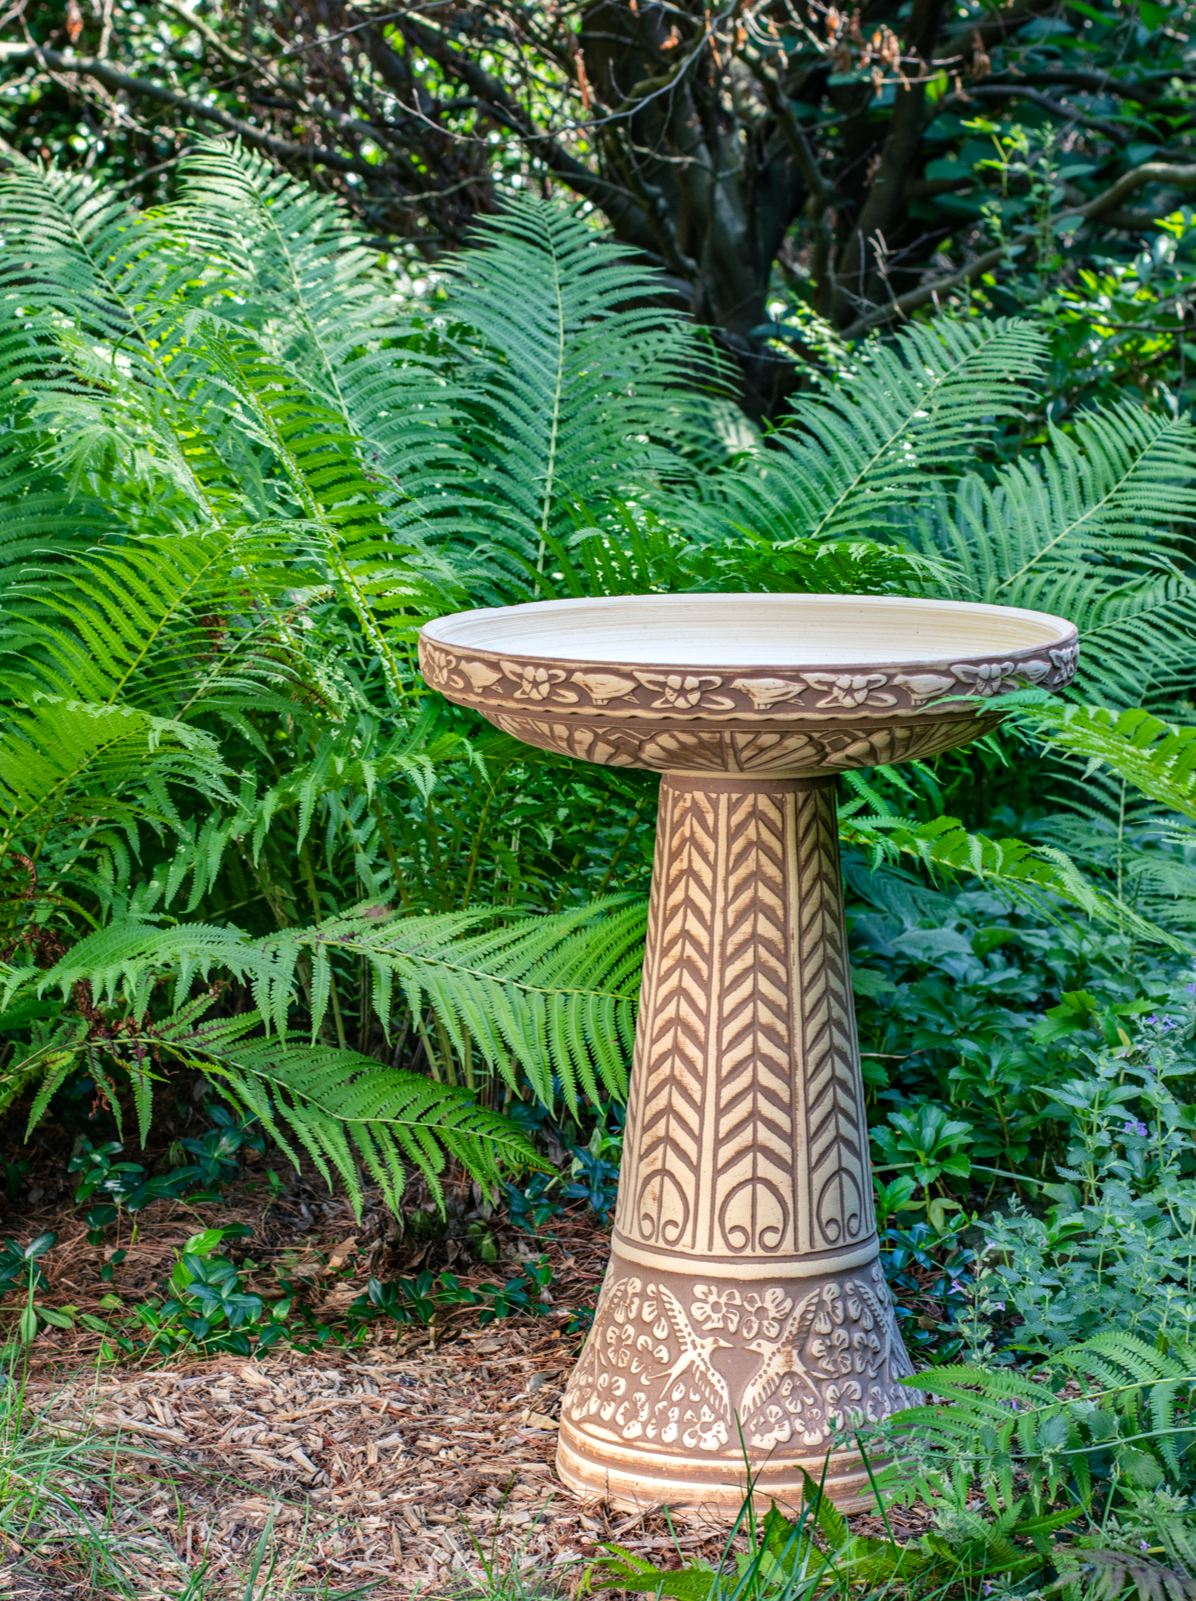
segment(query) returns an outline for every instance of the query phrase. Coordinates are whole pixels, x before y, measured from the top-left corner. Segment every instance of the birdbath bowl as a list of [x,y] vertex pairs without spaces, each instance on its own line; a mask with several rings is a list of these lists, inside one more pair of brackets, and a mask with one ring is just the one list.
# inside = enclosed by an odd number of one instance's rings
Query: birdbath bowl
[[733,1511],[745,1494],[745,1448],[760,1501],[800,1502],[803,1466],[841,1505],[858,1504],[868,1484],[858,1455],[830,1445],[837,1426],[856,1417],[874,1421],[921,1398],[896,1380],[911,1373],[880,1264],[844,916],[835,807],[837,773],[928,756],[971,741],[999,720],[1003,695],[1031,685],[1055,690],[1075,675],[1077,632],[1068,621],[1023,609],[890,597],[703,593],[555,601],[453,614],[423,627],[419,660],[428,683],[521,741],[595,763],[663,773],[644,971],[612,1250],[591,1333],[563,1398],[557,1466],[567,1484],[629,1508],[659,1505]]

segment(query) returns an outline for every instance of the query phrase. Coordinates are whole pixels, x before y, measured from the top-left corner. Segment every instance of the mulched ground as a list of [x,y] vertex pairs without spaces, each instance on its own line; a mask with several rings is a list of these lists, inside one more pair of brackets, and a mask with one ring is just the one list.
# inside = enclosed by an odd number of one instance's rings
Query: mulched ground
[[[89,1247],[78,1209],[45,1208],[4,1222],[21,1240],[54,1226],[61,1242],[46,1262],[50,1288],[40,1299],[110,1319],[147,1296],[160,1296],[180,1245],[197,1229],[247,1222],[255,1232],[233,1251],[252,1260],[250,1283],[264,1295],[278,1294],[280,1275],[303,1284],[312,1315],[328,1320],[362,1292],[371,1273],[390,1278],[451,1266],[465,1283],[503,1282],[524,1258],[546,1251],[553,1267],[552,1302],[540,1316],[506,1318],[481,1329],[469,1308],[452,1312],[442,1328],[374,1324],[366,1344],[305,1353],[279,1348],[254,1361],[232,1356],[115,1366],[96,1363],[102,1337],[82,1329],[41,1334],[33,1349],[26,1399],[50,1436],[115,1439],[135,1453],[120,1459],[122,1494],[80,1490],[99,1500],[92,1513],[127,1531],[122,1547],[141,1579],[127,1594],[181,1598],[189,1576],[207,1564],[208,1595],[244,1595],[244,1573],[270,1514],[278,1576],[266,1590],[271,1597],[371,1585],[379,1601],[469,1594],[488,1564],[537,1574],[537,1594],[570,1596],[604,1540],[673,1567],[692,1553],[717,1561],[727,1532],[707,1522],[668,1521],[655,1506],[631,1516],[573,1496],[556,1478],[552,1467],[561,1392],[583,1337],[568,1330],[577,1310],[593,1305],[608,1249],[606,1234],[585,1207],[552,1222],[536,1240],[497,1227],[504,1260],[472,1262],[466,1235],[487,1210],[467,1183],[450,1192],[447,1236],[430,1219],[403,1235],[375,1202],[358,1223],[345,1203],[302,1183],[280,1200],[267,1200],[252,1176],[220,1205],[197,1212],[166,1202],[142,1213],[137,1240],[107,1283],[99,1277],[115,1246]],[[108,1595],[61,1547],[12,1546],[0,1562],[0,1594],[15,1601]],[[897,1536],[921,1532],[921,1520],[906,1513]],[[858,1532],[883,1533],[879,1519],[858,1518]]]

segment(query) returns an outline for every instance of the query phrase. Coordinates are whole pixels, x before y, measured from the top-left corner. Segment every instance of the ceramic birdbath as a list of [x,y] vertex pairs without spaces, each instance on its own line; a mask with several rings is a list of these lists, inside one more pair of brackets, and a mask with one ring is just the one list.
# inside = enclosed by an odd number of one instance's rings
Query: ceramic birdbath
[[[875,1421],[920,1399],[896,1380],[911,1373],[880,1264],[843,907],[835,806],[837,773],[933,755],[972,740],[996,723],[1003,694],[1032,685],[1054,690],[1073,678],[1078,657],[1077,630],[1067,621],[1029,610],[890,597],[692,594],[555,601],[453,614],[423,627],[420,662],[428,683],[521,741],[594,763],[659,770],[662,776],[646,955],[611,1256],[590,1335],[563,1398],[557,1466],[566,1484],[622,1505],[737,1509],[745,1489],[745,1447],[762,1501],[800,1502],[802,1465],[819,1481],[835,1425],[856,1416]],[[867,1488],[860,1459],[844,1449],[830,1458],[825,1487],[848,1506]]]

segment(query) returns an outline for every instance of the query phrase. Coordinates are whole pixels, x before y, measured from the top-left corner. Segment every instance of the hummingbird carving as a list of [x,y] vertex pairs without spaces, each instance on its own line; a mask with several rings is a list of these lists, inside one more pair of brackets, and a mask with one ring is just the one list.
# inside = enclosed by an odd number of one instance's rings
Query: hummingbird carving
[[748,1343],[746,1347],[764,1358],[762,1364],[744,1389],[740,1406],[740,1417],[746,1421],[770,1398],[788,1373],[803,1373],[805,1365],[801,1352],[818,1314],[821,1298],[820,1294],[814,1293],[798,1304],[790,1314],[776,1341],[761,1337]]
[[732,1419],[731,1398],[726,1380],[710,1361],[711,1354],[717,1349],[733,1349],[731,1343],[715,1335],[701,1337],[697,1335],[677,1298],[664,1285],[657,1285],[656,1293],[679,1345],[679,1354],[671,1366],[648,1376],[648,1382],[663,1382],[666,1393],[676,1381],[683,1378],[728,1425]]

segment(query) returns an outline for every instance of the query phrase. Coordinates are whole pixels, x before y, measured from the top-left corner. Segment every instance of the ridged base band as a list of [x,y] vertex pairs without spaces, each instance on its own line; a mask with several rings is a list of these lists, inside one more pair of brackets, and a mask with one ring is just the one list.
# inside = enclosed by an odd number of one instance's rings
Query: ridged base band
[[[746,1498],[748,1477],[744,1463],[721,1465],[713,1475],[708,1465],[698,1472],[691,1457],[645,1456],[633,1464],[625,1447],[612,1448],[609,1452],[563,1428],[556,1458],[557,1471],[564,1484],[581,1495],[596,1495],[618,1510],[644,1511],[663,1504],[674,1510],[705,1514],[716,1521],[731,1522]],[[828,1464],[824,1455],[801,1464],[841,1510],[851,1512],[875,1507],[866,1471],[856,1454],[833,1455]],[[756,1510],[764,1511],[772,1501],[792,1516],[801,1509],[805,1488],[797,1465],[788,1460],[752,1466]]]

